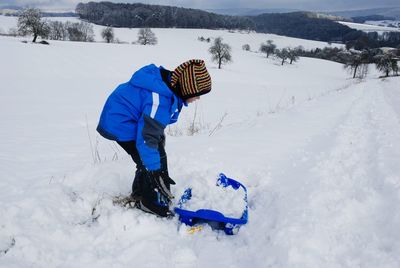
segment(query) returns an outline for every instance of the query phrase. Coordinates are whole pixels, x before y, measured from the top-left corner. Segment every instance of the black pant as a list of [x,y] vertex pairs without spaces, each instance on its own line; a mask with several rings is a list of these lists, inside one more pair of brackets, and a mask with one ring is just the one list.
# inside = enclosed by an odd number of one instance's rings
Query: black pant
[[[134,180],[132,184],[132,192],[131,194],[134,198],[139,199],[142,197],[147,173],[146,174],[146,169],[141,159],[138,151],[136,147],[136,141],[132,141],[122,142],[117,142],[132,158],[136,165],[136,171]],[[161,169],[168,173],[167,162],[167,158],[165,150],[165,137],[162,137],[161,141],[159,142],[158,149],[160,155]]]
[[141,170],[144,169],[144,166],[141,160],[140,156],[136,147],[136,141],[132,141],[122,142],[117,141],[117,142],[132,158],[136,165],[137,170]]
[[[136,165],[137,170],[145,170],[145,168],[141,159],[138,151],[136,147],[136,141],[132,140],[134,141],[129,141],[123,142],[117,141],[117,142],[132,158]],[[165,149],[165,137],[163,136],[160,141],[158,145],[158,149],[160,156],[161,170],[165,170],[166,171],[168,170],[167,163],[167,157]]]

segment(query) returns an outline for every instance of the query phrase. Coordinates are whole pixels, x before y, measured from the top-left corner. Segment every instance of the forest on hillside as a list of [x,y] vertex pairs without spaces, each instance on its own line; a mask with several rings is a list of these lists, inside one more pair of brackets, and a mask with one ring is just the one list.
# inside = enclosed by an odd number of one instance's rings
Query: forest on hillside
[[269,33],[305,39],[348,44],[352,47],[359,47],[362,49],[386,46],[399,47],[400,43],[400,33],[396,32],[387,33],[383,36],[376,33],[367,33],[357,30],[351,28],[326,18],[320,18],[311,12],[269,13],[253,16],[238,16],[222,15],[195,9],[184,8],[169,6],[151,5],[138,3],[132,4],[104,2],[91,2],[87,3],[79,3],[76,8],[76,12],[81,19],[100,25],[115,27],[119,27],[140,28],[144,27],[157,28],[193,28],[241,30],[254,31],[265,33]]

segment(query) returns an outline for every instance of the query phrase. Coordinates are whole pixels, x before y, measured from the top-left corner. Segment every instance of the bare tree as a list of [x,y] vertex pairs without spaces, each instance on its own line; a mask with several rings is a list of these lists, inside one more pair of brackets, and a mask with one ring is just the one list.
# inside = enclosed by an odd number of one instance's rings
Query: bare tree
[[289,52],[287,48],[285,48],[281,50],[277,49],[275,53],[277,57],[281,59],[282,60],[281,65],[283,65],[287,58],[288,60],[289,56]]
[[231,47],[227,44],[222,42],[222,37],[218,37],[214,39],[214,44],[209,48],[209,52],[211,53],[213,61],[218,63],[218,68],[221,69],[221,65],[232,61],[231,51]]
[[8,31],[8,35],[15,37],[19,35],[19,32],[17,28],[13,27],[11,27]]
[[157,44],[157,39],[156,35],[152,32],[150,28],[141,28],[138,33],[138,43],[142,45],[153,45]]
[[386,54],[378,55],[375,58],[375,63],[378,70],[385,73],[385,77],[388,77],[390,72],[392,71],[397,74],[398,70],[397,60],[395,56],[391,53],[384,53]]
[[78,27],[83,34],[83,41],[86,42],[93,42],[94,40],[94,32],[92,24],[85,22],[80,22]]
[[242,49],[246,51],[250,51],[250,45],[248,44],[244,44],[242,47]]
[[349,71],[353,73],[353,78],[357,77],[361,78],[365,77],[368,71],[368,54],[367,52],[364,52],[356,54],[351,54],[348,58],[344,66],[344,68],[349,70]]
[[75,23],[67,22],[65,26],[67,30],[68,33],[68,37],[70,41],[93,42],[94,40],[94,35],[93,26],[90,24],[86,22]]
[[398,61],[395,57],[391,62],[393,74],[397,76],[399,75],[398,72],[399,70]]
[[297,61],[299,58],[298,54],[298,50],[296,49],[289,48],[288,51],[288,59],[290,60],[290,64],[292,64],[292,63]]
[[50,39],[55,40],[66,40],[68,35],[68,33],[64,23],[63,23],[59,21],[50,21],[49,24],[50,31],[49,36]]
[[103,39],[108,43],[112,43],[114,40],[114,31],[112,27],[107,27],[103,29],[101,33]]
[[23,10],[20,14],[18,20],[18,29],[19,33],[23,35],[32,34],[33,36],[33,41],[31,42],[36,42],[37,37],[41,36],[42,38],[47,36],[49,33],[49,28],[45,21],[42,20],[41,13],[39,9],[31,8],[30,8]]
[[267,40],[267,42],[266,44],[262,43],[260,47],[260,51],[263,53],[265,53],[267,58],[270,56],[268,55],[274,54],[276,49],[276,45],[275,44],[274,45],[272,40]]

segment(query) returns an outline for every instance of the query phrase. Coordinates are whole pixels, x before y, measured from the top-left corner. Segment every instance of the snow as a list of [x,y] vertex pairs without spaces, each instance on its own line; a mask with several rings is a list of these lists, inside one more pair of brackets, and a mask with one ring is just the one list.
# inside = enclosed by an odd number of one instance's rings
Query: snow
[[205,209],[212,210],[222,213],[226,217],[234,218],[238,219],[242,217],[244,212],[246,208],[245,196],[245,192],[242,187],[235,189],[231,186],[226,187],[213,185],[208,185],[205,183],[200,183],[196,182],[196,185],[193,185],[191,189],[191,198],[187,202],[183,203],[182,208],[183,209],[191,211],[197,211],[201,209]]
[[398,20],[383,20],[379,21],[365,21],[365,24],[375,25],[377,26],[381,26],[385,27],[394,28],[398,30],[400,30],[400,21]]
[[384,26],[378,25],[374,25],[370,22],[362,23],[358,23],[348,22],[338,21],[338,23],[342,24],[354,29],[363,31],[368,32],[376,32],[380,33],[387,32],[400,32],[400,29],[398,28]]
[[2,31],[6,33],[12,28],[17,28],[17,18],[15,17],[10,16],[6,16],[0,15],[0,29],[2,29]]
[[[160,43],[155,46],[50,41],[49,46],[20,42],[29,38],[0,37],[0,267],[323,267],[398,267],[400,260],[400,167],[400,78],[396,77],[381,79],[373,67],[365,80],[352,80],[339,64],[322,60],[303,58],[294,64],[281,66],[279,60],[267,59],[259,53],[242,51],[241,46],[247,42],[255,51],[259,44],[271,38],[281,47],[288,46],[323,47],[328,44],[278,36],[194,29],[154,29]],[[104,101],[117,85],[128,80],[134,71],[146,64],[153,63],[172,69],[189,58],[201,58],[205,60],[213,80],[213,90],[183,111],[179,122],[167,130],[167,149],[170,175],[178,184],[171,189],[177,198],[190,186],[204,191],[214,185],[218,174],[222,172],[244,184],[248,189],[249,221],[235,236],[227,236],[208,227],[192,235],[175,219],[162,219],[137,211],[112,206],[112,196],[129,193],[135,169],[130,157],[115,144],[100,137],[95,130]],[[221,36],[232,46],[233,62],[219,71],[207,51],[209,44],[197,40],[198,36],[210,37]],[[130,43],[136,39],[137,29],[116,29],[117,37]],[[5,28],[7,17],[0,16],[0,27]],[[188,134],[193,122],[197,131],[194,136]]]

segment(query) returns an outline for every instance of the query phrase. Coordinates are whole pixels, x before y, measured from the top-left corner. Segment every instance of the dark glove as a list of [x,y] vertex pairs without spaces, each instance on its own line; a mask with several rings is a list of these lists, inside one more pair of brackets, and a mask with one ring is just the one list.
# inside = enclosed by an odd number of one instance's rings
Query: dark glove
[[151,187],[156,191],[170,200],[174,198],[170,190],[170,184],[174,185],[176,184],[169,176],[167,171],[161,170],[158,170],[154,171],[148,171],[150,183]]

